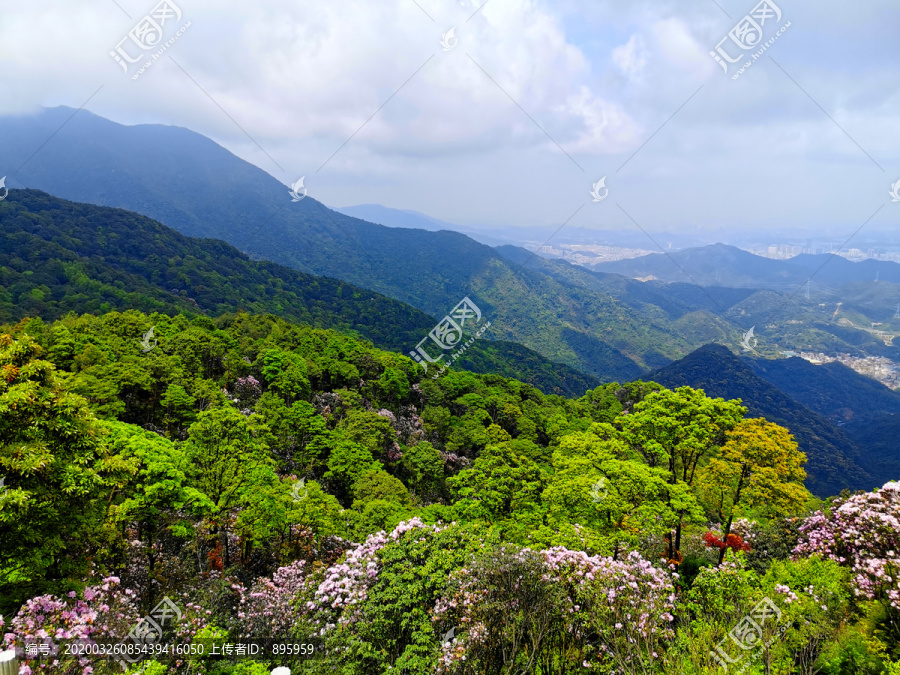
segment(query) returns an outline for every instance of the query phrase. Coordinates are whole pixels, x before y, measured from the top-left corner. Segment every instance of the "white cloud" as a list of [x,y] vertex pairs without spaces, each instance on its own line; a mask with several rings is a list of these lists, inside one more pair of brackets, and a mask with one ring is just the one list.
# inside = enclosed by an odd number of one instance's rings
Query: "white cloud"
[[[467,22],[479,3],[423,3],[434,22],[410,0],[386,0],[377,4],[360,0],[309,0],[301,4],[259,0],[249,5],[242,0],[178,1],[191,27],[168,52],[201,88],[262,144],[267,140],[299,142],[327,138],[340,143],[366,124],[354,141],[384,153],[456,153],[460,145],[475,153],[506,145],[546,145],[547,139],[509,99],[510,97],[563,142],[575,142],[587,152],[602,151],[605,145],[588,140],[630,133],[633,124],[625,111],[587,93],[592,68],[579,49],[568,41],[559,19],[530,0],[495,0]],[[0,63],[5,66],[7,94],[0,103],[1,112],[19,111],[24,104],[47,103],[66,90],[75,104],[79,95],[105,83],[100,105],[132,109],[131,119],[165,119],[225,138],[241,139],[243,133],[215,109],[177,67],[163,58],[136,82],[122,74],[107,53],[154,3],[121,0],[131,19],[113,4],[86,0],[50,0],[40,6],[20,6],[0,27]],[[454,51],[442,52],[438,40],[453,25],[460,43]],[[405,109],[406,114],[372,114],[393,95],[390,105]]]
[[612,57],[615,64],[628,76],[633,77],[641,71],[646,64],[646,49],[640,36],[635,32],[626,44],[615,48],[612,53]]
[[[365,199],[403,207],[414,193],[420,211],[439,203],[438,217],[478,223],[484,214],[507,223],[554,219],[570,208],[567,200],[585,197],[585,185],[571,183],[573,166],[544,134],[543,129],[597,179],[642,145],[703,84],[703,90],[651,139],[616,180],[617,189],[677,167],[684,184],[696,186],[690,200],[676,192],[659,201],[655,221],[720,222],[724,207],[699,213],[710,185],[720,184],[730,163],[738,184],[729,188],[776,214],[788,197],[770,168],[771,157],[814,180],[824,159],[846,170],[847,193],[879,171],[794,83],[766,59],[735,83],[723,75],[707,53],[734,24],[710,1],[638,0],[627,4],[605,0],[491,0],[472,17],[482,0],[415,0],[382,0],[305,0],[300,4],[275,0],[181,0],[179,4],[192,26],[169,51],[190,76],[165,58],[135,82],[124,75],[107,53],[157,0],[117,0],[131,19],[110,0],[43,0],[38,4],[0,0],[0,113],[19,112],[43,105],[79,105],[103,84],[88,109],[125,123],[156,122],[187,127],[210,137],[288,182],[319,167],[345,140],[366,124],[315,180],[333,203],[352,204],[366,176],[388,177]],[[897,137],[900,46],[889,37],[900,22],[895,0],[872,0],[878,11],[854,8],[848,32],[837,0],[783,8],[794,26],[775,46],[772,53],[804,90],[884,165],[893,182],[900,173],[900,142]],[[810,223],[849,217],[829,201],[805,205]],[[451,27],[456,27],[457,48],[442,53],[438,40]],[[244,134],[244,130],[286,169],[283,176]],[[567,198],[544,206],[532,197],[553,192]]]
[[684,21],[676,18],[670,18],[656,22],[652,27],[652,31],[655,37],[661,53],[669,62],[700,75],[706,75],[711,73],[715,70],[714,63],[708,54],[709,49],[702,47],[693,36],[689,27]]

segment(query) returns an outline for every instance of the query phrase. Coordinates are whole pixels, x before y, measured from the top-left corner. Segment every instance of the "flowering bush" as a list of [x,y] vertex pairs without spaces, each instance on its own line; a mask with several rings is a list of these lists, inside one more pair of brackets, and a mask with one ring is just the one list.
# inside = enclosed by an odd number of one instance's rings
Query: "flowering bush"
[[251,375],[250,376],[237,378],[231,386],[231,393],[225,390],[234,403],[238,403],[240,408],[252,408],[261,396],[262,390],[260,382]]
[[636,552],[629,553],[624,561],[602,556],[588,556],[583,552],[558,547],[541,552],[553,583],[562,584],[575,604],[566,611],[575,614],[577,624],[570,629],[571,634],[584,634],[585,650],[584,669],[613,668],[623,672],[645,672],[661,662],[665,643],[675,635],[673,629],[676,574],[654,566]]
[[752,546],[760,530],[759,524],[745,518],[739,518],[734,520],[731,527],[731,532],[739,536],[745,542]]
[[297,613],[295,606],[305,587],[305,561],[299,560],[277,570],[271,579],[259,577],[249,590],[238,584],[231,585],[240,595],[240,605],[237,615],[239,637],[288,637]]
[[77,592],[71,591],[66,599],[50,595],[38,596],[27,601],[10,624],[4,639],[6,647],[21,646],[25,641],[50,645],[50,656],[35,657],[23,656],[20,674],[42,673],[90,675],[94,670],[90,660],[82,656],[66,655],[55,643],[62,640],[84,640],[91,643],[98,639],[122,639],[140,618],[133,591],[121,588],[117,577],[107,577],[97,586],[86,586],[79,599]]
[[397,421],[396,417],[392,411],[385,409],[381,409],[376,413],[380,416],[387,418],[391,422],[392,426],[396,426]]
[[900,645],[900,533],[900,482],[890,482],[874,492],[855,495],[845,500],[836,500],[830,513],[819,511],[807,518],[800,528],[800,540],[794,551],[795,560],[816,554],[850,568],[853,577],[852,586],[854,594],[859,598],[876,602],[880,605],[888,643]]
[[360,609],[367,597],[369,589],[378,577],[380,566],[377,554],[387,543],[398,540],[404,533],[413,529],[428,527],[418,518],[413,518],[398,525],[389,535],[382,531],[368,536],[365,542],[348,551],[344,559],[328,568],[323,579],[315,589],[312,599],[307,602],[306,608],[319,628],[319,635],[323,635],[338,624],[348,624],[360,619]]
[[715,548],[721,551],[726,548],[735,551],[742,551],[747,552],[751,550],[750,545],[744,542],[740,536],[734,533],[729,533],[724,541],[717,536],[714,532],[707,532],[704,536],[705,545],[709,548]]
[[845,500],[837,500],[829,515],[820,511],[807,518],[800,528],[801,536],[798,546],[794,549],[795,559],[816,554],[850,567],[854,575],[854,592],[859,597],[883,602],[895,612],[900,612],[900,499],[900,482],[890,482],[874,492],[855,495]]
[[298,632],[323,638],[323,658],[346,672],[386,672],[433,673],[437,653],[437,646],[430,614],[438,597],[443,594],[451,571],[464,565],[481,546],[480,533],[467,528],[427,525],[417,517],[401,523],[389,533],[379,532],[347,552],[344,558],[321,573],[312,574],[306,579],[307,593],[297,625]]
[[630,672],[645,672],[662,663],[664,646],[673,637],[674,581],[678,576],[658,568],[634,552],[623,561],[558,547],[538,552],[503,547],[455,575],[457,588],[435,606],[435,616],[446,623],[451,618],[466,631],[443,646],[439,672],[479,672],[476,668],[501,661],[509,667],[530,669],[539,664],[541,672],[547,672],[563,650],[583,670]]

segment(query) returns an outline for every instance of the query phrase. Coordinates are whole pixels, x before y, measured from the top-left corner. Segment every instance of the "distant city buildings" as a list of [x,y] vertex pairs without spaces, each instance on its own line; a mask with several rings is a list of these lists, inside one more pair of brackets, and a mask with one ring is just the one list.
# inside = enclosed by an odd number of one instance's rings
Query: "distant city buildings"
[[885,261],[900,262],[900,251],[871,248],[864,249],[854,248],[838,251],[835,246],[824,245],[818,246],[784,245],[751,246],[744,249],[753,254],[771,259],[786,260],[802,254],[816,255],[827,254],[836,254],[853,261],[859,261],[869,259]]
[[818,365],[837,361],[859,373],[875,379],[891,389],[900,389],[900,365],[884,357],[854,357],[847,354],[839,354],[835,356],[828,356],[822,353],[800,352],[799,356],[811,363]]
[[[561,258],[576,265],[589,266],[599,263],[635,258],[654,253],[659,253],[659,251],[622,247],[588,244],[555,244],[544,246],[540,251],[541,256],[553,258]],[[535,242],[525,242],[524,247],[535,252],[542,244]]]
[[[743,246],[738,247],[755,255],[771,259],[786,260],[803,254],[814,255],[839,255],[854,262],[869,259],[884,261],[900,262],[900,249],[889,248],[851,248],[838,251],[837,244],[799,245],[786,244]],[[542,256],[550,258],[562,258],[574,264],[589,266],[599,263],[634,258],[660,252],[658,248],[654,250],[594,244],[556,244],[546,245],[539,251]],[[529,241],[523,244],[528,250],[536,251],[542,243]]]

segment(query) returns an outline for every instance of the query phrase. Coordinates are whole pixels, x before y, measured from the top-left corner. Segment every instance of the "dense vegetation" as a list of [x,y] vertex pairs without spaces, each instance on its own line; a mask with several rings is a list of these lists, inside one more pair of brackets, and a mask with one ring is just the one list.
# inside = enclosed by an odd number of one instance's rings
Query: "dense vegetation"
[[[290,664],[293,673],[710,673],[725,665],[751,673],[893,674],[900,660],[900,585],[898,567],[900,484],[821,504],[803,488],[806,458],[785,428],[751,416],[740,402],[709,398],[701,391],[642,382],[602,385],[578,399],[566,399],[504,377],[451,370],[435,380],[411,360],[343,334],[243,312],[212,318],[124,312],[19,322],[0,337],[0,542],[0,604],[7,640],[121,637],[165,595],[180,607],[175,636],[181,641],[279,635],[316,642],[317,657],[260,662],[199,659],[135,665],[131,673],[265,675],[274,664]],[[110,662],[56,656],[29,658],[28,673],[113,673]]]

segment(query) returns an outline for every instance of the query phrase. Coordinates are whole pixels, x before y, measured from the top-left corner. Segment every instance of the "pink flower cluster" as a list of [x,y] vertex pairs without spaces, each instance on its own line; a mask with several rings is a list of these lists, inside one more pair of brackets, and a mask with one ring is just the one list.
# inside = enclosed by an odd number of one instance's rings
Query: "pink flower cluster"
[[277,570],[271,579],[265,578],[258,578],[249,591],[239,584],[233,584],[232,589],[237,591],[240,597],[237,616],[239,624],[238,631],[241,637],[288,637],[294,624],[295,606],[305,587],[306,578],[305,561],[299,560]]
[[786,604],[791,604],[795,602],[798,602],[799,598],[787,585],[781,584],[775,585],[775,592],[786,596],[785,601]]
[[239,403],[243,405],[248,405],[252,407],[260,397],[262,390],[260,382],[251,375],[250,376],[237,378],[231,386],[231,391],[234,393],[229,393],[227,389],[223,389],[223,392],[231,398],[234,403]]
[[[382,531],[368,536],[365,542],[348,551],[343,561],[329,567],[325,573],[325,578],[318,585],[313,595],[313,599],[307,602],[306,608],[312,616],[313,622],[320,626],[320,636],[324,634],[338,623],[347,624],[359,619],[358,611],[360,606],[367,598],[369,589],[378,577],[380,566],[377,554],[384,545],[397,539],[405,533],[411,530],[429,527],[418,518],[414,518],[408,521],[401,522],[389,535]],[[432,526],[435,531],[440,530],[436,526]]]
[[82,675],[90,675],[93,671],[90,661],[85,657],[66,656],[55,642],[63,640],[83,640],[91,643],[96,639],[122,639],[139,618],[134,592],[129,589],[120,589],[118,577],[106,577],[99,586],[85,587],[80,600],[74,591],[69,593],[67,600],[51,595],[38,596],[27,601],[10,624],[9,631],[3,637],[7,649],[28,642],[50,645],[50,658],[44,657],[32,660],[26,657],[19,674],[68,672],[79,667]]
[[392,462],[396,462],[403,458],[403,454],[400,446],[395,440],[392,444],[391,448],[387,451],[386,456],[387,461]]
[[387,418],[391,422],[392,426],[395,426],[397,421],[394,413],[389,410],[385,409],[380,409],[377,413],[377,415]]
[[[636,661],[643,658],[658,659],[664,644],[674,637],[675,581],[678,575],[655,566],[633,551],[623,561],[560,547],[537,552],[545,569],[542,579],[547,584],[561,585],[564,590],[562,605],[558,609],[570,638],[574,638],[586,656],[602,660],[610,658],[620,663]],[[466,633],[443,645],[439,672],[452,672],[455,663],[465,659],[468,649],[486,638],[487,630],[475,617],[479,603],[492,602],[479,580],[466,568],[457,573],[463,580],[458,593],[438,600],[434,613],[436,619],[467,627]],[[584,668],[593,668],[595,664],[586,658],[583,664]],[[523,548],[517,555],[526,556],[533,552]]]
[[394,425],[398,436],[405,445],[413,445],[420,440],[425,438],[424,424],[415,406],[408,405],[406,406],[401,406],[399,416],[395,425]]
[[800,528],[801,536],[798,546],[794,550],[795,558],[817,554],[850,567],[854,574],[854,591],[857,596],[872,600],[884,600],[895,610],[900,610],[900,539],[900,482],[889,482],[877,491],[852,496],[846,500],[837,500],[829,514],[819,511],[807,518]]
[[442,461],[445,465],[452,465],[452,468],[458,468],[462,469],[469,466],[471,463],[467,457],[461,457],[454,453],[450,453],[440,452],[440,454]]

